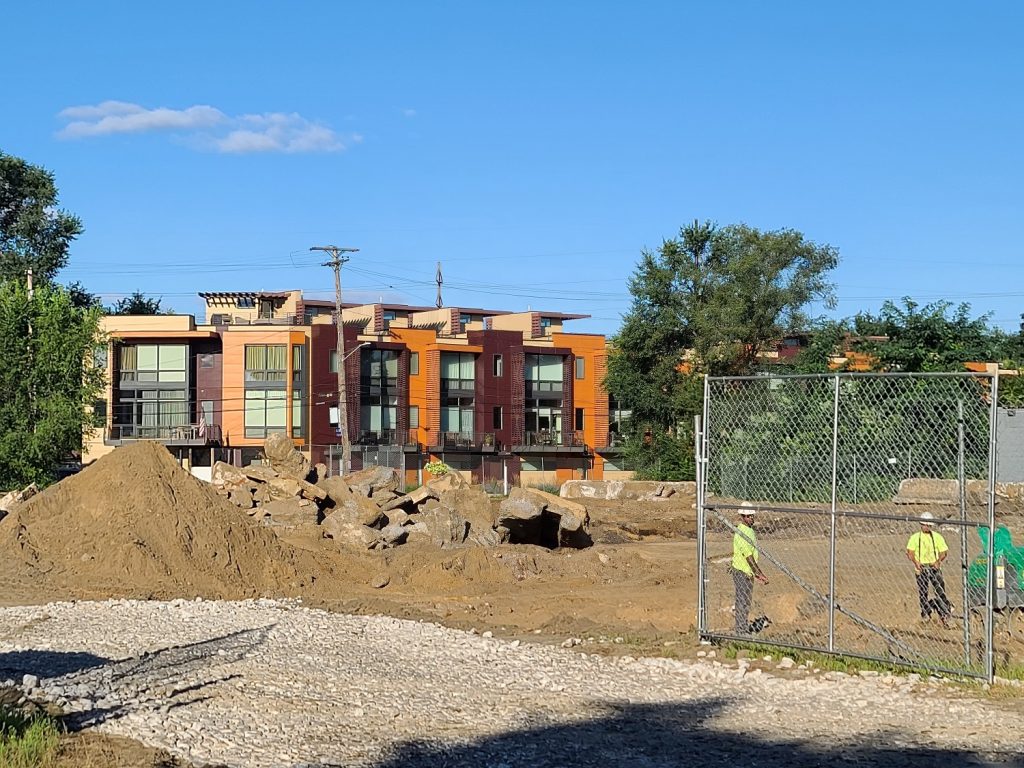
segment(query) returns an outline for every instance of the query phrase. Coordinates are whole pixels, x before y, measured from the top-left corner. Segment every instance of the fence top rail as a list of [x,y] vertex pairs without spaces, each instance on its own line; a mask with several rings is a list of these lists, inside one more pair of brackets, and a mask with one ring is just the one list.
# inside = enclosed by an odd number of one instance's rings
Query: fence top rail
[[[835,516],[869,519],[876,519],[912,523],[919,523],[922,519],[920,515],[904,515],[886,512],[868,512],[856,510],[850,510],[837,507]],[[827,505],[815,507],[794,507],[776,506],[769,504],[755,504],[758,511],[788,514],[792,513],[825,516],[831,516],[831,508]],[[935,518],[930,521],[935,525],[956,525],[972,528],[989,527],[987,521],[953,518]],[[702,507],[707,510],[728,511],[736,511],[745,508],[738,504],[706,503]]]
[[875,373],[865,372],[856,373],[845,372],[843,373],[786,374],[749,375],[735,376],[704,376],[708,382],[766,381],[785,379],[801,380],[820,379],[824,380],[833,379],[867,379],[874,378],[913,379],[918,378],[961,379],[994,379],[998,377],[997,373],[987,372],[880,372]]

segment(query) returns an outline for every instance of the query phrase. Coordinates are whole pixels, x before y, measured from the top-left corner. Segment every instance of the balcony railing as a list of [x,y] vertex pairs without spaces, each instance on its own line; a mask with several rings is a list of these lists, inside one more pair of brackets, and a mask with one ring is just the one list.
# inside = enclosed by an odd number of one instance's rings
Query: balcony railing
[[234,315],[227,313],[213,313],[210,317],[211,325],[297,325],[310,324],[308,315],[292,313],[281,313],[271,317],[249,317]]
[[625,436],[617,432],[610,431],[607,435],[603,447],[608,448],[620,448],[624,446],[626,441]]
[[388,429],[379,429],[377,430],[361,430],[353,442],[355,445],[370,446],[386,445],[390,446],[395,445],[407,445],[410,441],[408,430]]
[[106,441],[111,442],[121,442],[143,440],[150,440],[172,444],[191,445],[206,445],[221,442],[221,430],[220,425],[212,424],[196,424],[173,426],[148,426],[133,424],[118,425],[114,424],[106,430]]
[[586,447],[582,431],[565,432],[556,430],[525,431],[523,445],[533,447],[573,447],[577,448]]
[[496,446],[495,434],[491,432],[467,432],[449,431],[438,434],[438,443],[430,448],[445,450],[458,450],[491,451],[495,450]]

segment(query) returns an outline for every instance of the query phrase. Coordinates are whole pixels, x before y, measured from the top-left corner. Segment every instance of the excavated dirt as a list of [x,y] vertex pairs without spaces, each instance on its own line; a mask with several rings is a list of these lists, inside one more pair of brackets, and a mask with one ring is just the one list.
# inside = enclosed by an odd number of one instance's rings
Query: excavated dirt
[[382,552],[359,552],[322,538],[316,525],[291,530],[262,526],[179,466],[161,445],[141,443],[121,448],[15,509],[0,525],[0,604],[35,603],[61,599],[144,598],[239,598],[258,596],[302,597],[308,604],[352,612],[383,613],[441,621],[452,626],[564,638],[565,634],[602,630],[614,634],[673,634],[687,631],[693,623],[692,594],[694,547],[685,537],[693,515],[692,499],[669,502],[588,502],[598,543],[585,550],[552,550],[524,545],[439,549],[428,544],[410,544]]
[[281,544],[273,532],[259,525],[177,465],[167,450],[154,443],[139,443],[118,450],[24,503],[0,523],[0,557],[14,571],[58,590],[64,587],[76,596],[124,596],[237,598],[268,594],[296,594],[315,591],[322,570],[310,554]]

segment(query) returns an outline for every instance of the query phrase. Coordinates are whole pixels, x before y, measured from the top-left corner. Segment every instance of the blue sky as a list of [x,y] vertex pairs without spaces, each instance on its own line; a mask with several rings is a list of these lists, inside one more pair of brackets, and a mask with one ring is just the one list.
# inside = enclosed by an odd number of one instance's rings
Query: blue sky
[[877,308],[884,298],[965,301],[1006,329],[1016,329],[1024,304],[1020,232],[1024,203],[1024,6],[1017,2],[962,3],[940,2],[483,2],[19,3],[5,10],[5,81],[0,109],[0,148],[55,172],[63,204],[86,224],[64,275],[111,299],[138,289],[185,313],[199,311],[198,290],[300,289],[319,297],[332,296],[332,277],[307,250],[325,242],[361,248],[344,271],[346,298],[433,304],[435,262],[443,261],[446,305],[553,309],[594,315],[574,325],[580,331],[613,333],[629,303],[626,283],[640,255],[697,217],[770,229],[789,227],[840,248],[837,315]]

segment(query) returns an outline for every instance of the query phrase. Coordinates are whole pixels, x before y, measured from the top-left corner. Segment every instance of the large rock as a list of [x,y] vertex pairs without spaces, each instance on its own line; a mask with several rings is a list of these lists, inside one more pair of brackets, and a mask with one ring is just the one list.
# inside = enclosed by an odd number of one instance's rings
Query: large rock
[[235,487],[249,484],[249,479],[241,469],[230,464],[218,461],[211,467],[211,484],[217,488],[230,490]]
[[285,433],[273,433],[267,437],[264,443],[264,453],[274,471],[282,475],[298,480],[306,480],[310,472],[309,461],[296,449],[292,440]]
[[541,491],[525,488],[513,488],[508,497],[500,504],[496,530],[508,530],[508,539],[513,543],[526,543],[552,548],[563,546],[582,547],[589,546],[592,542],[588,532],[589,520],[585,507]]
[[541,501],[548,512],[558,515],[560,519],[559,528],[566,531],[576,531],[589,528],[589,513],[584,505],[564,499],[549,493],[534,489],[525,489],[527,493]]
[[5,513],[12,511],[16,505],[26,501],[38,493],[38,489],[37,484],[33,483],[23,489],[12,491],[0,497],[0,518]]
[[494,531],[497,521],[492,509],[490,498],[479,486],[467,486],[441,492],[438,500],[441,507],[457,514],[469,524],[469,540],[484,546],[493,546],[501,542],[501,536]]
[[407,527],[410,539],[424,538],[434,545],[440,548],[449,548],[459,546],[465,542],[469,532],[469,522],[457,512],[442,506],[437,506],[417,515],[415,524]]
[[233,504],[243,510],[250,510],[254,505],[253,492],[246,486],[238,486],[232,488],[228,493],[228,500]]
[[374,546],[379,540],[379,532],[375,530],[362,525],[343,510],[338,510],[328,515],[321,523],[321,531],[326,538],[331,538],[340,545],[364,549],[368,549]]
[[386,520],[385,512],[368,498],[355,494],[351,494],[339,500],[332,498],[335,504],[334,513],[340,512],[360,525],[371,527],[377,526]]
[[295,498],[287,500],[276,500],[262,506],[260,512],[265,516],[269,516],[271,525],[293,527],[303,525],[316,524],[319,512],[316,506],[311,501]]
[[507,519],[530,520],[541,516],[545,508],[545,504],[542,498],[524,488],[512,487],[508,496],[499,504],[499,520]]
[[674,499],[680,496],[696,496],[696,485],[693,481],[670,482],[651,481],[589,480],[569,480],[562,484],[559,494],[562,498],[576,499],[635,500],[643,500],[658,501]]
[[398,508],[403,508],[408,512],[412,512],[414,508],[429,499],[437,499],[439,492],[428,484],[424,484],[405,495],[398,496],[387,502],[382,507],[386,512]]
[[[959,484],[957,480],[951,480],[920,478],[909,478],[901,481],[896,495],[892,501],[897,504],[955,506],[959,506]],[[987,483],[979,480],[968,480],[966,486],[966,504],[971,505],[983,505],[987,503]]]
[[468,487],[471,485],[457,472],[449,472],[438,477],[430,479],[426,484],[434,491],[439,494],[445,491]]
[[399,477],[397,471],[393,468],[381,466],[374,466],[344,476],[344,479],[354,491],[365,491],[363,495],[369,497],[380,492],[388,491],[399,492]]

